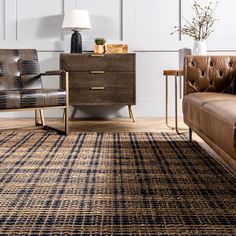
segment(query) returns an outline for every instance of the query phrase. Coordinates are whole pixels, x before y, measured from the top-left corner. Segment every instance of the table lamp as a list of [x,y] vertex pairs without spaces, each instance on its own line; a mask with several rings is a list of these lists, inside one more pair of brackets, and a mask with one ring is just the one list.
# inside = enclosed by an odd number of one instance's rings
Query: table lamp
[[66,14],[65,12],[62,28],[65,28],[72,29],[74,32],[71,37],[71,53],[82,53],[82,40],[81,35],[79,32],[79,30],[90,29],[91,27],[89,15],[88,11],[84,10],[76,9],[72,9],[74,10],[68,11]]

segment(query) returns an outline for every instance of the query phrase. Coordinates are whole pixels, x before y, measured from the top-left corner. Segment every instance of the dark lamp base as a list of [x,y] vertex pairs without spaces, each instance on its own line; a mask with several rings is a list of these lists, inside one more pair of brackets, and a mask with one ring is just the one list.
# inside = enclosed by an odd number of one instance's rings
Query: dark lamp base
[[82,42],[81,33],[80,35],[79,31],[74,31],[74,32],[71,37],[71,53],[82,53]]

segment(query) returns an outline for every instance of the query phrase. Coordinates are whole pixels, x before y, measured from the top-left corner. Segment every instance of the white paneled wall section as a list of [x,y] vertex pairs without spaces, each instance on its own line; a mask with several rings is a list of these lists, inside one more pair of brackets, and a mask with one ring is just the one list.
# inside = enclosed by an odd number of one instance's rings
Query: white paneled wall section
[[4,33],[5,29],[4,31],[5,23],[5,9],[4,11],[5,6],[5,2],[4,0],[0,0],[0,39],[2,42],[5,38],[5,31]]
[[[174,25],[184,24],[184,18],[190,19],[193,13],[191,10],[192,1],[186,0],[77,0],[0,0],[0,48],[36,48],[39,52],[40,65],[42,71],[59,68],[59,54],[62,52],[68,52],[70,48],[70,39],[71,31],[61,29],[64,12],[74,8],[79,8],[88,10],[91,18],[92,30],[82,31],[83,45],[84,50],[92,50],[95,37],[105,37],[109,43],[118,42],[128,43],[130,51],[137,52],[137,104],[134,109],[137,117],[146,117],[150,116],[159,117],[164,117],[165,101],[165,88],[164,79],[161,72],[165,69],[171,69],[178,68],[178,49],[185,47],[192,48],[193,41],[183,35],[180,41],[179,34],[169,35],[174,29]],[[236,23],[233,18],[236,5],[236,0],[220,0],[216,11],[216,15],[220,20],[218,21],[214,32],[207,41],[207,46],[209,54],[236,54]],[[77,109],[77,116],[122,116],[127,116],[127,112],[126,108],[108,106],[110,107],[85,107]],[[19,113],[0,113],[0,117],[25,117],[32,116],[32,113],[24,112]],[[46,87],[59,87],[58,79],[55,76],[55,80],[43,80]],[[56,116],[61,115],[53,111],[46,113],[49,116]],[[199,0],[198,2],[206,4],[207,0]],[[171,83],[170,88],[173,95],[173,83]],[[170,97],[172,105],[174,96]],[[181,108],[181,100],[179,104]]]

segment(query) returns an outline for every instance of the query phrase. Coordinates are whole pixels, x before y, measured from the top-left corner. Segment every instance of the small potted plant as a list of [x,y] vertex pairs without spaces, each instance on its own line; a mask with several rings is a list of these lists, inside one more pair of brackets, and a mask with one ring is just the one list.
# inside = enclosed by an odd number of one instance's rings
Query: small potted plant
[[106,40],[103,38],[96,38],[95,40],[94,53],[101,54],[103,54],[105,51],[105,46]]

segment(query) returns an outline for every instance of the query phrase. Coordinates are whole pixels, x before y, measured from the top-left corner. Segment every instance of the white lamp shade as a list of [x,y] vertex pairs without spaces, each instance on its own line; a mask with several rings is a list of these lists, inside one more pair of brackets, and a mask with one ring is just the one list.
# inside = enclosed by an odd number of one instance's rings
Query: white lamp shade
[[66,13],[65,12],[62,28],[77,29],[90,29],[91,27],[89,15],[88,11],[85,10],[75,9],[70,11]]

